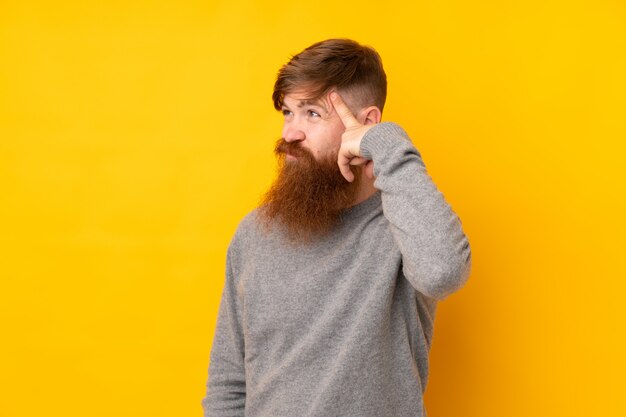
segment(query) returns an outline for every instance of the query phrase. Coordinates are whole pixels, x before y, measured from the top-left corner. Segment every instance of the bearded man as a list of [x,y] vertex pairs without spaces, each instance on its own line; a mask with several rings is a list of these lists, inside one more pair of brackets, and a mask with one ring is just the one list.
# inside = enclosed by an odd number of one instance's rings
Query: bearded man
[[426,171],[421,155],[398,123],[380,121],[386,97],[387,83],[380,56],[375,50],[348,39],[331,39],[313,44],[295,56],[279,70],[272,100],[285,119],[282,136],[274,148],[279,161],[279,174],[258,208],[249,213],[240,223],[228,247],[225,280],[210,357],[206,396],[201,400],[205,417],[240,416],[253,417],[426,416],[423,399],[428,377],[428,360],[437,303],[463,286],[471,274],[471,250],[460,221]]

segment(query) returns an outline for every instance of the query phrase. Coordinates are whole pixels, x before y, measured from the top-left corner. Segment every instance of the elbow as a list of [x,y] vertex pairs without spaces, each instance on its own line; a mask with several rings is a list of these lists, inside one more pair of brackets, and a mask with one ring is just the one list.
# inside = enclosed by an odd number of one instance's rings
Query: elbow
[[451,260],[449,259],[444,262],[430,264],[427,268],[421,268],[411,267],[405,263],[403,270],[406,277],[411,283],[415,289],[431,299],[442,300],[463,287],[467,281],[471,272],[471,252],[469,251],[461,259]]

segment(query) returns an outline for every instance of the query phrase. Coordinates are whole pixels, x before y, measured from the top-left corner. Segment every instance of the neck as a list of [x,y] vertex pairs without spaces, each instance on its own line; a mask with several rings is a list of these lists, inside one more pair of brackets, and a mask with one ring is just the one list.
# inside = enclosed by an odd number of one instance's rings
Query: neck
[[366,200],[374,194],[378,190],[374,186],[374,178],[371,179],[364,175],[361,182],[358,192],[355,199],[349,207],[356,205]]

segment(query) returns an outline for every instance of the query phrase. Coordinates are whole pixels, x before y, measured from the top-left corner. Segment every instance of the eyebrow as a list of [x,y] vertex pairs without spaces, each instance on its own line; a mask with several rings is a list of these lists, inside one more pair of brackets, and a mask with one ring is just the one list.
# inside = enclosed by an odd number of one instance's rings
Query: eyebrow
[[[298,108],[301,108],[307,105],[312,106],[320,107],[320,108],[324,109],[324,111],[328,112],[328,109],[324,106],[322,102],[318,100],[314,101],[315,100],[300,100],[297,105]],[[283,102],[283,107],[287,107]]]
[[298,105],[298,107],[302,107],[306,105],[313,105],[318,106],[320,105],[316,102],[311,100],[301,100]]

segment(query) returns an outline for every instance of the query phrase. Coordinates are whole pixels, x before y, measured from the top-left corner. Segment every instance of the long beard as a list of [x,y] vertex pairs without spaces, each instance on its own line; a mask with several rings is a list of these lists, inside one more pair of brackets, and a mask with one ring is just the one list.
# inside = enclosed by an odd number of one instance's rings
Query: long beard
[[[337,224],[342,210],[350,206],[355,200],[361,181],[361,170],[351,166],[355,178],[353,182],[349,182],[342,176],[337,163],[337,149],[327,158],[317,161],[310,151],[300,146],[298,142],[288,142],[278,139],[274,151],[278,159],[279,171],[277,178],[262,199],[260,214],[267,227],[271,227],[275,219],[282,226],[288,238],[295,243],[306,243],[317,237],[325,235]],[[297,157],[297,160],[285,160],[286,152]]]

